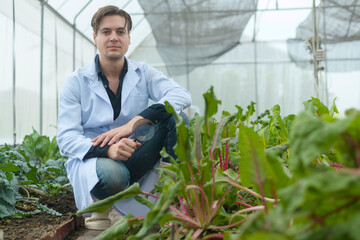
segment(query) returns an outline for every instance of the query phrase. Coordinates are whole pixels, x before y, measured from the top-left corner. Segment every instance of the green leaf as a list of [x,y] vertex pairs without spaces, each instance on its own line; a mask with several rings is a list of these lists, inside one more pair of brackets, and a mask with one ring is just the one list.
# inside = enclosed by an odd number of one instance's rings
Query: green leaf
[[221,104],[221,101],[217,99],[215,95],[213,90],[213,86],[210,87],[210,88],[203,96],[205,100],[205,117],[208,118],[212,117],[218,110],[218,105]]
[[240,178],[243,185],[247,187],[254,186],[258,191],[262,189],[268,194],[272,192],[268,183],[273,182],[276,177],[269,164],[266,158],[263,144],[262,144],[260,136],[255,133],[252,129],[245,126],[240,126],[240,132],[238,142],[238,149],[239,149],[241,158],[239,167],[240,171]]
[[336,112],[338,114],[339,113],[335,103],[336,99],[336,96],[333,101],[333,104],[329,112],[329,113],[332,117]]
[[311,99],[304,103],[306,109],[312,109],[314,115],[318,117],[329,114],[329,109],[317,98],[311,97]]
[[283,139],[287,139],[288,137],[288,132],[287,127],[283,121],[280,115],[280,106],[278,105],[274,105],[271,110],[272,110],[273,114],[274,123],[275,123],[279,126],[280,130],[280,134]]
[[36,209],[39,209],[43,211],[44,212],[54,215],[58,216],[62,216],[62,214],[51,208],[49,208],[49,207],[38,202],[36,202],[32,204],[38,208]]
[[0,166],[0,170],[4,172],[19,172],[20,170],[20,168],[13,163],[11,162],[4,162],[6,163],[1,163]]
[[11,205],[15,205],[16,200],[15,196],[15,192],[14,191],[10,186],[9,186],[4,185],[0,186],[0,199]]
[[291,183],[291,180],[292,176],[290,172],[287,167],[284,166],[279,156],[274,152],[267,152],[266,155],[267,159],[272,170],[275,174],[277,176],[274,178],[272,183],[274,184],[276,190],[286,187]]
[[250,118],[255,112],[255,102],[253,102],[251,101],[250,105],[247,106],[247,111],[245,115],[246,117],[246,125],[249,126]]
[[142,193],[141,189],[139,187],[139,183],[135,183],[123,191],[116,194],[105,199],[95,202],[92,204],[81,210],[76,213],[79,216],[85,213],[100,212],[104,212],[108,209],[114,204],[118,201],[122,199],[126,199],[128,198]]
[[48,137],[46,136],[39,136],[35,141],[35,154],[34,156],[39,158],[44,163],[47,159],[48,161],[49,151],[50,141]]
[[121,240],[125,239],[126,234],[130,227],[129,219],[134,217],[133,215],[129,214],[123,217],[122,217],[111,226],[104,231],[93,239],[96,240]]
[[154,208],[155,206],[155,205],[154,201],[151,201],[150,199],[143,197],[139,196],[135,196],[134,199],[140,203],[146,206],[150,209]]
[[35,156],[35,141],[31,136],[27,135],[24,138],[23,142],[22,144],[25,151],[26,152],[31,156]]
[[216,129],[216,131],[213,137],[212,145],[210,150],[212,153],[216,150],[214,149],[221,149],[221,142],[222,138],[221,137],[221,133],[222,133],[224,128],[228,123],[234,119],[234,117],[230,116],[226,116],[221,119],[219,124],[218,125]]
[[13,204],[8,204],[10,203],[3,201],[0,197],[0,218],[8,217],[12,216],[15,212],[16,210]]
[[342,132],[346,130],[353,119],[353,117],[334,121],[333,119],[316,119],[304,111],[303,113],[299,114],[293,124],[293,127],[290,138],[291,156],[288,161],[290,170],[295,174],[306,174],[308,171],[307,167],[313,165],[314,159],[324,152],[328,152],[331,147],[335,145],[336,141],[338,141]]

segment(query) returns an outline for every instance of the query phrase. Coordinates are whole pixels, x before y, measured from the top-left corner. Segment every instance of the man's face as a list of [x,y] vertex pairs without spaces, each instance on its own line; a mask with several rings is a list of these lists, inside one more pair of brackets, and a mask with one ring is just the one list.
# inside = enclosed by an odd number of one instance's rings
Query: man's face
[[100,57],[104,57],[110,60],[120,60],[124,56],[128,49],[130,42],[130,36],[125,24],[125,20],[123,16],[113,15],[111,16],[106,16],[102,19],[100,23],[98,32],[93,34],[94,42],[99,50]]

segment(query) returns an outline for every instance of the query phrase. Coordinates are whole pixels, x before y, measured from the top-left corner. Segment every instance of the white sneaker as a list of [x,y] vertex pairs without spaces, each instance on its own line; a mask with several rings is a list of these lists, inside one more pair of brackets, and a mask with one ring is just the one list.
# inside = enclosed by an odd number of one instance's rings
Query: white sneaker
[[108,210],[102,213],[98,212],[93,212],[91,216],[92,217],[85,217],[85,226],[87,229],[94,230],[104,230],[110,227],[111,225],[111,221],[108,215],[109,215],[109,213],[112,208],[109,208]]

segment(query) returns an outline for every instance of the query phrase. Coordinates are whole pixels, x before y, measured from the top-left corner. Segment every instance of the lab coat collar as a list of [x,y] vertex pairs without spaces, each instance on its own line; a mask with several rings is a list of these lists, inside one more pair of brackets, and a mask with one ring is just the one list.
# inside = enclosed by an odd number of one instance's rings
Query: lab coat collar
[[88,83],[91,90],[100,97],[106,101],[104,102],[106,102],[111,105],[111,103],[107,93],[103,85],[102,81],[98,81],[99,79],[96,69],[96,65],[94,59],[91,63],[84,67],[84,69],[83,74],[85,79],[89,81]]
[[[83,70],[84,77],[89,79],[90,80],[89,85],[90,88],[99,96],[104,99],[107,103],[111,104],[110,100],[104,87],[103,86],[102,81],[98,81],[98,77],[96,69],[95,61],[93,60],[92,59],[91,63],[84,67],[84,72]],[[123,86],[122,91],[122,103],[124,103],[128,97],[131,91],[133,90],[140,79],[140,78],[136,71],[138,69],[138,65],[134,62],[126,58],[128,65],[128,71],[124,78]]]

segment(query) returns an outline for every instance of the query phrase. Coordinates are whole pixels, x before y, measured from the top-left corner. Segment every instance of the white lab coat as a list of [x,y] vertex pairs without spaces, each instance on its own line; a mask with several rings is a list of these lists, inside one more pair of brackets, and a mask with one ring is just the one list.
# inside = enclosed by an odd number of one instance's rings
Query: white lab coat
[[[128,65],[128,70],[123,82],[121,101],[121,111],[119,117],[113,121],[113,111],[112,106],[101,80],[98,79],[94,60],[86,66],[77,70],[69,76],[64,84],[60,100],[57,141],[62,155],[70,157],[65,165],[68,175],[69,180],[73,187],[75,197],[76,205],[79,210],[87,206],[93,202],[90,193],[91,189],[95,186],[98,181],[96,170],[96,162],[97,158],[93,158],[82,160],[92,145],[91,139],[101,134],[126,123],[145,109],[148,105],[148,100],[151,99],[159,104],[168,101],[178,113],[191,104],[191,98],[188,90],[181,87],[171,79],[167,78],[164,74],[145,63],[139,63],[127,59]],[[135,212],[130,209],[125,209],[124,214],[129,212],[138,215],[143,214],[143,211],[136,211],[137,206],[128,202],[126,208],[134,206]],[[156,174],[150,173],[150,177],[149,181],[143,178],[143,182],[148,184],[147,190],[151,181],[152,187],[156,180]]]

